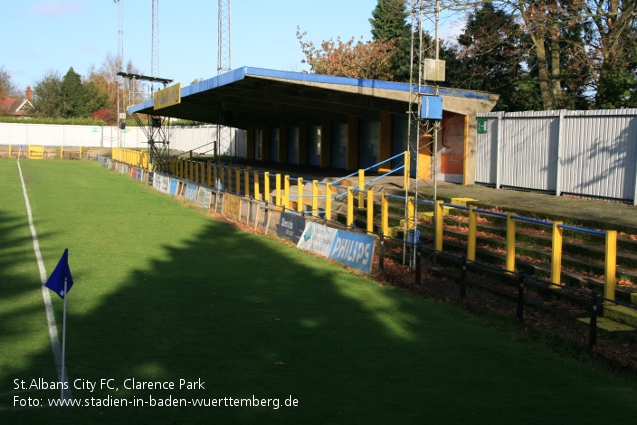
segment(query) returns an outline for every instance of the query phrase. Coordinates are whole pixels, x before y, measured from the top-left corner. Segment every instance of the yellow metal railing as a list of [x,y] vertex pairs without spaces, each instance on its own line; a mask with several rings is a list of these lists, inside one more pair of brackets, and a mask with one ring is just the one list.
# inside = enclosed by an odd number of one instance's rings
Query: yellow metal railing
[[[345,196],[347,226],[353,226],[355,208],[365,208],[366,231],[374,233],[374,190],[364,190],[360,175],[364,176],[364,170],[358,174],[357,186],[342,186],[334,183],[305,180],[299,177],[293,184],[291,176],[277,173],[273,175],[268,172],[217,165],[210,162],[195,161],[191,159],[171,158],[170,169],[175,176],[259,200],[263,200],[284,209],[293,209],[298,212],[304,212],[303,205],[307,203],[311,204],[311,211],[305,212],[315,217],[323,216],[327,221],[332,219],[335,188],[341,188],[341,196]],[[435,202],[420,200],[432,204],[434,211],[433,218],[434,246],[437,251],[443,251],[444,225],[443,221],[445,209],[450,208],[462,209],[468,212],[468,237],[466,257],[470,261],[476,261],[477,224],[479,215],[487,215],[496,216],[506,220],[506,240],[505,271],[514,272],[516,268],[516,244],[517,222],[525,222],[546,226],[552,229],[550,281],[557,286],[561,284],[563,230],[588,233],[604,237],[605,249],[604,296],[608,299],[615,299],[617,243],[617,231],[600,231],[565,225],[558,221],[554,222],[532,219],[508,213],[478,209],[474,206],[457,205],[443,202],[439,200]],[[136,166],[148,169],[148,153],[136,150],[113,148],[113,159]],[[379,232],[386,236],[391,236],[389,222],[389,200],[393,198],[405,200],[403,197],[381,193]],[[405,223],[406,230],[411,231],[416,227],[415,219],[416,199],[410,198],[406,202],[410,219]],[[305,192],[306,182],[311,189],[310,193]],[[296,194],[291,191],[295,186]],[[404,185],[408,185],[408,177]],[[324,203],[321,209],[320,201]]]

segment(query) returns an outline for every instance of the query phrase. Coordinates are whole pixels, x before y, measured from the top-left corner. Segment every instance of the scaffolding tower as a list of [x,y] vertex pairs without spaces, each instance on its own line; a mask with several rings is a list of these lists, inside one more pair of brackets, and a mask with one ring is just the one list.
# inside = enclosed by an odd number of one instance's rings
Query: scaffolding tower
[[[404,231],[405,237],[417,244],[420,233],[419,227],[419,212],[427,208],[432,214],[432,219],[435,224],[438,210],[435,206],[437,199],[437,152],[438,140],[442,125],[442,106],[439,119],[432,119],[428,116],[423,116],[422,109],[426,96],[431,96],[430,90],[425,90],[428,84],[433,87],[433,96],[438,98],[439,92],[438,81],[444,81],[444,62],[439,60],[439,15],[440,11],[439,0],[435,2],[435,37],[433,46],[427,46],[426,34],[424,30],[426,8],[430,3],[423,0],[411,0],[409,12],[411,16],[412,28],[410,74],[410,95],[408,115],[408,145],[412,162],[415,162],[415,176],[414,183],[406,189]],[[417,250],[413,248],[410,260],[413,266],[417,260]],[[421,162],[421,152],[430,157],[428,163]],[[433,231],[433,247],[438,246],[436,238],[439,232]],[[428,186],[431,190],[430,194],[423,193],[422,189]],[[408,249],[404,249],[403,263],[405,263]],[[413,207],[408,207],[411,202]]]
[[[135,120],[144,133],[147,139],[151,167],[151,171],[164,172],[169,172],[170,156],[170,141],[167,127],[163,125],[166,118],[161,116],[153,115],[145,115],[145,123],[138,113],[134,113],[133,116]],[[143,81],[147,81],[152,84],[163,84],[164,88],[174,80],[168,79],[129,73],[119,72],[118,75],[134,82],[139,80]]]

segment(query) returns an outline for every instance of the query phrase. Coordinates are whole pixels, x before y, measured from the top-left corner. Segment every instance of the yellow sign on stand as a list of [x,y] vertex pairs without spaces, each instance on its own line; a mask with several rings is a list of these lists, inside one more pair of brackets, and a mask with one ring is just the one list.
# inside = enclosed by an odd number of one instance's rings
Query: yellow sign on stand
[[156,110],[179,104],[181,100],[180,95],[181,83],[177,83],[177,84],[162,90],[157,91],[154,95],[154,109]]

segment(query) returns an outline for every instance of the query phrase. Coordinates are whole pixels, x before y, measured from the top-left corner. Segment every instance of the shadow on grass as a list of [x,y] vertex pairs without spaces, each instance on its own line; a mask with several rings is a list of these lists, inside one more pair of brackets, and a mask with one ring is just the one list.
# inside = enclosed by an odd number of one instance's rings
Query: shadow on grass
[[[220,222],[203,220],[200,226],[190,228],[163,216],[150,223],[159,234],[169,226],[182,236],[174,242],[162,243],[162,256],[147,256],[135,266],[125,268],[125,276],[117,277],[115,265],[99,272],[111,276],[110,283],[95,287],[77,285],[73,290],[99,301],[89,310],[75,304],[68,317],[67,362],[75,399],[94,403],[126,398],[129,407],[86,407],[9,410],[0,413],[14,423],[212,423],[377,424],[400,423],[514,423],[563,422],[596,403],[600,417],[612,410],[615,418],[635,392],[634,386],[623,387],[620,393],[610,388],[620,385],[617,379],[596,375],[577,364],[543,353],[475,323],[462,312],[383,287],[284,244],[244,232]],[[29,381],[43,376],[42,358],[50,355],[50,346],[26,355],[23,367],[0,377],[1,404],[12,408],[14,393],[8,394],[16,377]],[[155,400],[221,399],[222,407],[148,407],[151,397]],[[225,407],[229,399],[279,399],[279,406]],[[174,389],[124,389],[126,380],[174,383]],[[157,251],[149,237],[138,238],[131,234],[122,244],[135,244],[140,253]],[[57,397],[56,390],[23,394],[45,400]],[[285,407],[286,399],[298,400],[298,407]],[[570,403],[553,396],[569,393]],[[85,382],[98,383],[92,393]],[[180,381],[200,384],[180,387]],[[108,379],[117,390],[105,388]],[[145,407],[131,405],[135,402],[145,401]]]
[[[13,385],[9,378],[22,370],[25,366],[34,367],[38,376],[50,380],[56,380],[55,368],[52,360],[51,345],[45,318],[40,287],[40,277],[37,264],[34,257],[33,242],[26,215],[19,217],[6,212],[0,205],[0,358],[0,386],[0,395],[12,394]],[[3,200],[15,203],[22,201],[21,196],[14,198],[3,197]],[[0,396],[0,408],[5,404]],[[46,238],[47,234],[41,235]]]

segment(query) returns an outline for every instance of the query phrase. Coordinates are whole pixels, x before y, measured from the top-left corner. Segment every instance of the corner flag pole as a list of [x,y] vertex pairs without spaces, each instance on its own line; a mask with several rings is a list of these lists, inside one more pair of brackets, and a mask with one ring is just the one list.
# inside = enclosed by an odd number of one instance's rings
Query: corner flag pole
[[[62,346],[60,374],[59,380],[61,384],[61,399],[64,399],[64,394],[65,388],[68,384],[65,369],[65,352],[66,330],[66,326],[67,306],[66,297],[73,285],[73,279],[68,262],[68,249],[65,249],[63,254],[54,270],[44,286],[52,290],[64,300],[63,313],[63,323]],[[68,394],[70,395],[70,392],[67,387]]]
[[65,275],[64,280],[64,296],[63,301],[64,299],[63,308],[63,325],[62,348],[62,354],[61,377],[63,383],[61,386],[61,400],[64,400],[64,383],[66,383],[65,366],[65,351],[66,329],[66,322],[67,300],[67,278]]

